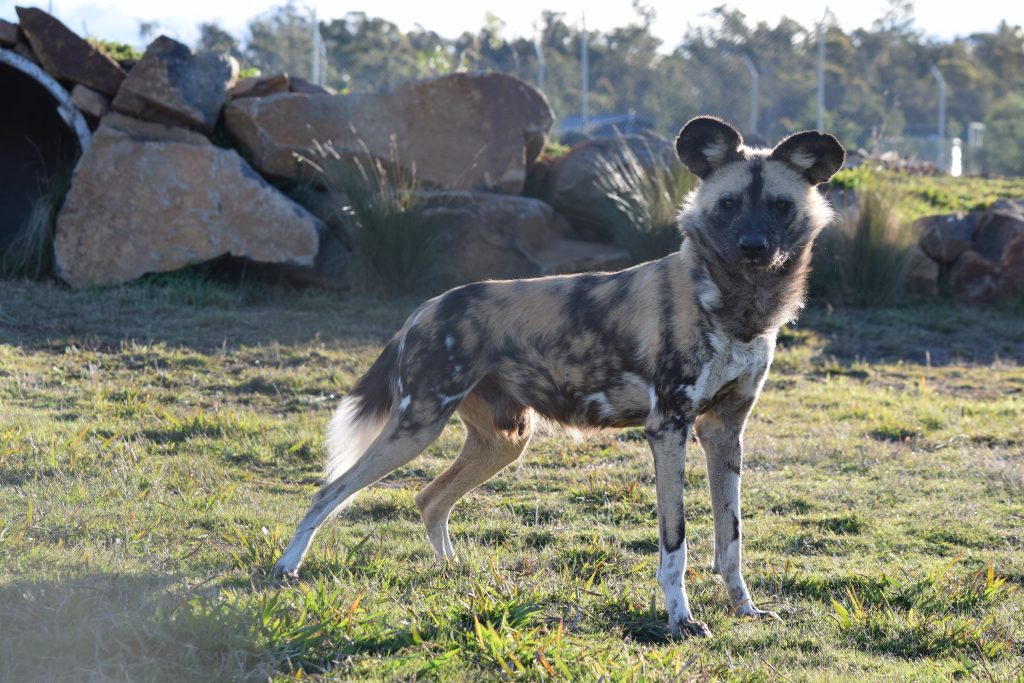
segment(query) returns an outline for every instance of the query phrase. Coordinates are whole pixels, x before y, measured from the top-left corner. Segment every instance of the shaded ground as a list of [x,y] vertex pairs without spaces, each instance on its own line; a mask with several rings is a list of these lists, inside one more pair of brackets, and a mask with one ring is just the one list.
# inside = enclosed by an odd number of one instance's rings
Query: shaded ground
[[511,679],[700,680],[1019,678],[1024,675],[1024,497],[1024,375],[1020,312],[936,307],[866,311],[808,311],[801,325],[785,332],[768,385],[747,432],[744,494],[747,576],[757,601],[783,614],[782,626],[729,618],[724,588],[710,573],[710,508],[703,459],[695,446],[688,457],[687,492],[692,569],[687,579],[695,612],[708,622],[716,638],[698,642],[667,639],[655,574],[657,545],[652,466],[640,431],[598,433],[580,444],[557,432],[537,436],[524,459],[460,503],[451,520],[460,565],[436,568],[411,497],[455,456],[464,429],[455,420],[425,455],[366,492],[318,537],[299,585],[279,586],[265,577],[317,485],[322,430],[335,403],[419,300],[388,302],[345,295],[217,285],[192,278],[161,278],[144,285],[75,293],[53,285],[0,283],[0,680],[289,680],[400,679],[483,680]]

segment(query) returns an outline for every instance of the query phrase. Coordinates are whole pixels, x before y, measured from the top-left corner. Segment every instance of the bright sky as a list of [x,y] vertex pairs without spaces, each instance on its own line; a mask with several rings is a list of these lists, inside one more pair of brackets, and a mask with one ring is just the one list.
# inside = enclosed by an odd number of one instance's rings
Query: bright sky
[[[629,23],[636,15],[629,0],[618,0],[595,3],[591,0],[514,0],[507,2],[472,0],[375,0],[368,5],[332,0],[298,0],[299,7],[315,7],[321,21],[343,16],[347,11],[362,10],[398,24],[404,31],[419,25],[447,37],[456,37],[463,31],[481,28],[488,12],[506,22],[505,36],[532,36],[543,9],[565,12],[567,22],[578,22],[585,11],[588,28],[604,30]],[[127,0],[42,0],[36,5],[50,11],[75,31],[139,46],[138,21],[159,22],[158,30],[191,45],[197,38],[197,24],[213,20],[244,41],[248,19],[281,4],[285,0],[175,0],[171,2],[142,2]],[[815,0],[783,0],[779,2],[710,0],[642,0],[657,12],[653,30],[669,49],[679,42],[687,27],[707,23],[711,9],[724,3],[740,9],[752,20],[775,24],[783,13],[809,27],[822,16],[828,3]],[[916,1],[915,6],[916,25],[928,35],[944,39],[995,29],[1003,18],[1012,24],[1024,24],[1024,5],[998,0],[974,0],[959,8],[946,0]],[[844,29],[870,26],[887,8],[885,0],[846,1],[833,3],[831,9]],[[31,4],[29,0],[0,0],[0,18],[16,21],[15,4]]]

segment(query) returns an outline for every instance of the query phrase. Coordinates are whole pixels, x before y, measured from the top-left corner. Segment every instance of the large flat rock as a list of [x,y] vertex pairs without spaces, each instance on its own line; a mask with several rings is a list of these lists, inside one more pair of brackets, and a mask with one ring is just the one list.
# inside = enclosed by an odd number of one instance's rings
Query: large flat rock
[[54,17],[39,9],[18,7],[17,12],[20,22],[20,28],[28,40],[41,65],[55,78],[82,84],[98,92],[111,96],[115,94],[125,77],[125,73],[115,61],[85,41]]
[[146,52],[127,77],[113,102],[114,109],[130,116],[162,123],[185,125],[206,132],[212,131],[218,119],[220,111],[228,96],[228,88],[233,85],[238,73],[238,63],[225,53],[206,52],[195,54],[186,46],[166,36],[160,36],[148,46]]
[[399,165],[415,169],[421,183],[447,189],[483,189],[518,194],[523,190],[528,165],[539,155],[554,117],[544,96],[532,86],[512,77],[500,74],[473,75],[457,74],[401,86],[387,94],[329,95],[284,94],[234,100],[225,109],[226,128],[258,170],[272,176],[297,178],[310,167],[297,164],[296,153],[314,159],[316,143],[329,143],[340,153],[368,153],[389,160],[396,156]]
[[112,115],[105,118],[75,170],[70,191],[58,218],[54,245],[57,275],[74,287],[127,282],[147,273],[170,271],[229,254],[259,262],[311,267],[317,254],[322,223],[264,181],[237,153],[210,145],[202,136]]

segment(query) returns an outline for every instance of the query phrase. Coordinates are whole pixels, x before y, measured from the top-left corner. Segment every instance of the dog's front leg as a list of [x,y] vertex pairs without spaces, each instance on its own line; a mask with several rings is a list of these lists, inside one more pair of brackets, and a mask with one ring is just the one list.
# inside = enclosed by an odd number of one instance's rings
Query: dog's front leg
[[695,426],[698,439],[706,455],[714,521],[714,552],[713,571],[723,577],[731,602],[731,612],[738,616],[780,619],[775,612],[758,609],[753,603],[742,574],[742,554],[740,488],[742,459],[742,436],[747,416],[756,399],[731,392],[697,419]]
[[711,636],[706,624],[693,619],[684,585],[687,560],[687,549],[685,535],[685,515],[683,498],[686,443],[690,432],[690,422],[680,416],[658,414],[654,409],[646,424],[646,431],[653,455],[655,468],[659,538],[659,567],[657,576],[665,597],[670,633],[697,636]]

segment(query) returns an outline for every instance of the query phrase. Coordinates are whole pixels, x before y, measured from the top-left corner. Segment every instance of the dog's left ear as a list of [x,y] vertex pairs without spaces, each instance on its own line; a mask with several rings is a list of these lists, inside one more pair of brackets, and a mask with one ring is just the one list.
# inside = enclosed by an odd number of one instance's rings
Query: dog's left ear
[[845,160],[845,149],[833,135],[816,131],[807,131],[792,135],[784,139],[771,152],[770,159],[786,162],[801,174],[811,185],[817,185],[828,181],[842,166]]

